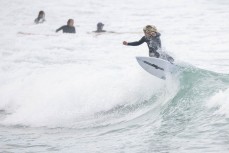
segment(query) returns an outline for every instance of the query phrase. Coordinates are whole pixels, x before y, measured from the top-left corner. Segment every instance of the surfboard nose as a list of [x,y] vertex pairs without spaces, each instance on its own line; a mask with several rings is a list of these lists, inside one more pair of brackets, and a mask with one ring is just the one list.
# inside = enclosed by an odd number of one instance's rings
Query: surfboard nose
[[135,58],[139,61],[141,61],[141,58],[143,58],[138,56]]

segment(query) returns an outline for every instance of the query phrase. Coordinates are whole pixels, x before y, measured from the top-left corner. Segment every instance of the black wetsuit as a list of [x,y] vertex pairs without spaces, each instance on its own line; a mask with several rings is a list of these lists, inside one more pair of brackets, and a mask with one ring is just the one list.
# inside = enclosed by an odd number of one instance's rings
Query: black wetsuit
[[160,35],[161,35],[160,33],[156,33],[156,36],[148,38],[145,36],[142,37],[139,41],[133,42],[129,42],[128,45],[131,46],[136,46],[140,45],[145,42],[147,43],[149,50],[149,55],[152,56],[159,58],[160,56],[160,55],[157,51],[160,47],[161,49],[161,44]]
[[39,17],[37,18],[33,21],[37,24],[45,22],[45,18],[41,18]]
[[63,33],[76,33],[75,28],[74,26],[70,26],[67,25],[63,26],[57,29],[56,32],[57,32],[61,30],[63,30]]

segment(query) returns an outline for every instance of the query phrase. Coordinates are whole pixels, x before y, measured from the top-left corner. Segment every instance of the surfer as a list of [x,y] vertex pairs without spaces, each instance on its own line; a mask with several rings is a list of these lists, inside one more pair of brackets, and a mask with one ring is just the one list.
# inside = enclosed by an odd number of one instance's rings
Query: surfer
[[57,29],[56,32],[60,31],[61,29],[63,32],[64,33],[76,33],[74,25],[74,20],[73,19],[69,19],[67,22],[67,25],[65,25]]
[[96,31],[92,31],[97,33],[106,32],[106,30],[103,30],[104,24],[102,22],[98,22],[100,23],[97,23],[97,30]]
[[160,38],[161,34],[158,32],[156,27],[152,25],[148,25],[143,28],[143,29],[145,36],[142,37],[139,41],[131,42],[123,41],[123,45],[133,46],[137,46],[140,45],[145,42],[147,43],[149,50],[149,56],[152,57],[167,59],[168,61],[172,62],[175,60],[172,57],[164,53],[159,53],[159,51],[161,48],[161,42]]
[[37,24],[42,23],[46,21],[45,19],[45,15],[44,11],[40,11],[38,15],[38,17],[33,21]]

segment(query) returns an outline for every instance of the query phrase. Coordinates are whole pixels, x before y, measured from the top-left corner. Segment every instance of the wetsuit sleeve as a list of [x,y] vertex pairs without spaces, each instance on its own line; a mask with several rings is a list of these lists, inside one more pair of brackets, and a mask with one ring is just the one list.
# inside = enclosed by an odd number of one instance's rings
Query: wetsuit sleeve
[[157,43],[158,41],[158,45],[161,49],[161,39],[160,38],[161,34],[159,33],[157,33],[157,38],[158,36]]
[[158,45],[161,49],[161,41],[159,37],[158,40]]
[[74,33],[76,33],[75,26],[73,32]]
[[63,29],[64,26],[61,27],[56,30],[56,32],[57,32]]
[[131,46],[136,46],[140,45],[145,42],[145,37],[143,36],[139,41],[133,42],[128,42],[127,46],[128,45]]

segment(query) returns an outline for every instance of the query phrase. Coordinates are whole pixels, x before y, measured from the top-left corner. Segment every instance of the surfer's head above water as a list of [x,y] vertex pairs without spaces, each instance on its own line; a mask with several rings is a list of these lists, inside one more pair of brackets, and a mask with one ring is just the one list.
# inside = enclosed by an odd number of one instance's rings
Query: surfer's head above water
[[143,30],[145,34],[146,37],[156,36],[157,30],[157,28],[153,25],[148,25],[144,27]]
[[67,21],[67,25],[71,27],[73,27],[74,23],[74,20],[72,19],[70,19]]
[[45,18],[45,14],[44,11],[39,11],[38,17],[39,19],[44,18]]
[[102,22],[98,22],[100,23],[97,23],[97,29],[102,29],[104,25]]
[[107,31],[103,30],[104,24],[102,22],[98,22],[97,25],[97,30],[94,32],[105,32]]

